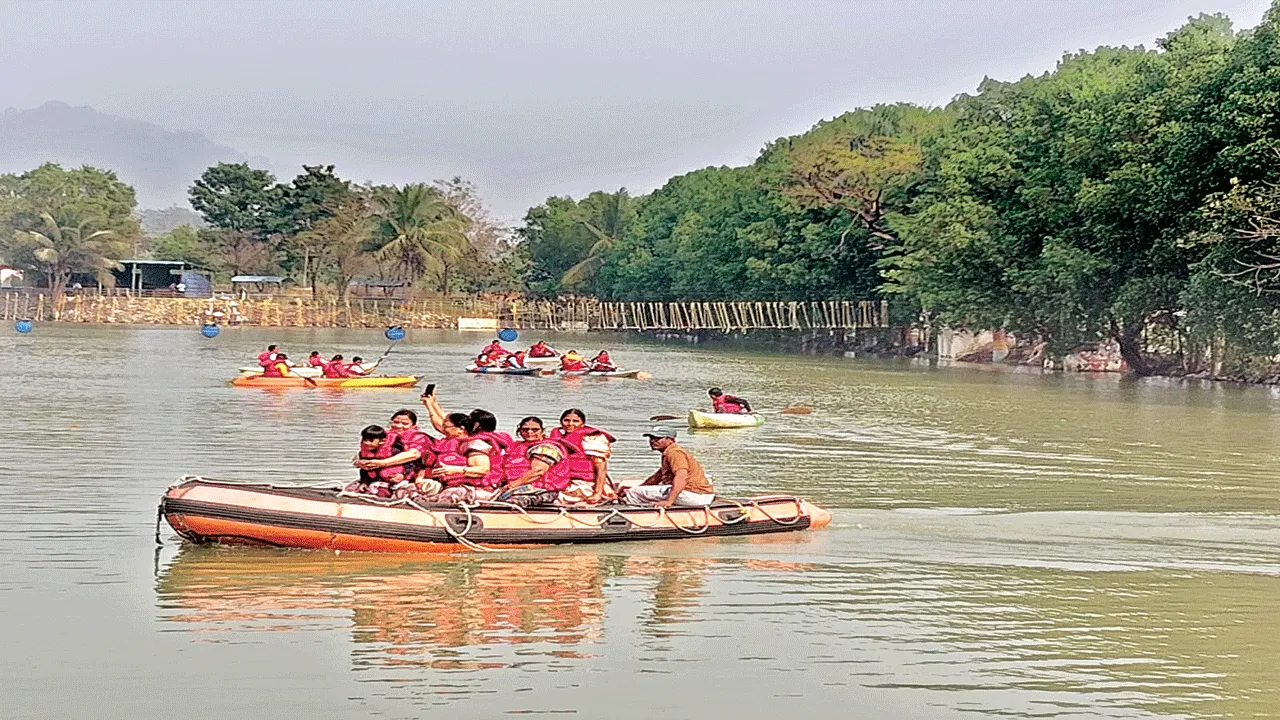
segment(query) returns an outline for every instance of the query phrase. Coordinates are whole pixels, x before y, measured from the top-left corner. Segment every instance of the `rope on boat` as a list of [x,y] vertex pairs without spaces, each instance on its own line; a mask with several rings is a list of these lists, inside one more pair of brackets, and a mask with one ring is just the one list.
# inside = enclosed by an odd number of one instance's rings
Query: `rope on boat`
[[796,516],[788,522],[785,522],[776,518],[756,502],[752,502],[752,506],[758,509],[770,520],[777,524],[785,526],[791,526],[797,524],[803,517],[803,510],[800,498],[790,498],[795,502],[796,508]]

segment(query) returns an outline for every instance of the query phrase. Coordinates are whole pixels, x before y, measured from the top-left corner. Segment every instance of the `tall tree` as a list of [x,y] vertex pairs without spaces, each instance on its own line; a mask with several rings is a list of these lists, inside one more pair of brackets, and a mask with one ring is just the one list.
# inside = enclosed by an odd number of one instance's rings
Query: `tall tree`
[[69,170],[51,162],[25,173],[0,177],[0,196],[8,211],[6,241],[11,261],[28,269],[44,272],[54,295],[55,311],[61,311],[67,282],[73,272],[95,273],[103,283],[111,281],[108,271],[129,253],[142,234],[133,212],[136,203],[133,189],[118,179],[114,173],[86,166]]
[[295,177],[291,183],[278,189],[280,199],[277,207],[274,227],[279,233],[279,244],[286,268],[295,270],[300,274],[302,283],[310,286],[313,300],[317,297],[317,281],[326,257],[332,257],[332,250],[324,247],[329,234],[313,232],[319,225],[334,215],[339,207],[350,199],[351,191],[349,182],[336,176],[333,165],[304,166],[304,172]]
[[431,273],[439,280],[437,287],[443,294],[449,294],[450,266],[467,248],[466,228],[468,219],[451,206],[439,189],[418,182],[399,188],[382,188],[375,199],[375,214],[378,220],[373,239],[373,251],[378,258],[392,263],[404,280],[411,284]]
[[282,192],[271,173],[253,168],[244,163],[220,163],[205,170],[189,190],[190,203],[211,227],[222,232],[213,234],[219,244],[231,249],[227,258],[232,274],[240,274],[248,269],[252,263],[251,258],[270,257],[272,251],[268,246],[270,235],[279,228]]
[[348,299],[350,283],[367,267],[368,258],[365,252],[373,239],[378,220],[374,217],[373,190],[366,188],[351,189],[333,200],[335,204],[328,206],[327,215],[299,233],[298,240],[315,250],[312,258],[316,273],[331,271],[341,301]]

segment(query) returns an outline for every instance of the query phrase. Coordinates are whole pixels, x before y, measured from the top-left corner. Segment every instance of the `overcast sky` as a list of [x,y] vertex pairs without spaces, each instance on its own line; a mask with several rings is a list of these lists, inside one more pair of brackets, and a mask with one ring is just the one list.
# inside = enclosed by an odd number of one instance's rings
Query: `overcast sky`
[[819,120],[861,105],[898,101],[939,104],[976,87],[985,74],[1005,80],[1051,69],[1063,52],[1106,44],[1146,44],[1198,13],[1226,12],[1242,28],[1258,23],[1269,0],[741,0],[737,2],[634,0],[579,2],[397,0],[323,3],[298,0],[60,2],[0,1],[0,107],[30,108],[54,99],[203,134],[251,155],[268,157],[279,174],[305,163],[331,162],[352,179],[403,182],[460,174],[476,181],[498,213],[510,220],[550,194],[580,194],[599,188],[648,191],[672,175],[709,165],[748,163],[768,140],[803,131]]

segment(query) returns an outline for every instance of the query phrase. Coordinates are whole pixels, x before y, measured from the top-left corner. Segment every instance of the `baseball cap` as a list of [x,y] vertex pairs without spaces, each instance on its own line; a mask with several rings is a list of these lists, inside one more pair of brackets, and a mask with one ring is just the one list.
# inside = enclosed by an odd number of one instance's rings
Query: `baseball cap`
[[645,437],[660,438],[666,438],[675,439],[677,436],[677,432],[674,428],[656,426],[644,434]]

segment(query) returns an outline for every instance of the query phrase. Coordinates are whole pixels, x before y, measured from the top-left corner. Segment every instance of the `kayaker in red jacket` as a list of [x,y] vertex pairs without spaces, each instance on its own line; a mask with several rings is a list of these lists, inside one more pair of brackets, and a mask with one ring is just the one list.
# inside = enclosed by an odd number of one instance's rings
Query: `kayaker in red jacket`
[[528,353],[529,357],[539,358],[554,357],[558,354],[556,351],[548,346],[545,341],[540,340],[530,347]]
[[263,370],[263,377],[284,377],[289,376],[291,372],[287,357],[284,353],[275,354],[274,359],[268,361]]
[[506,357],[503,363],[503,367],[514,369],[522,369],[526,368],[525,360],[526,356],[526,352],[522,350],[511,354]]
[[612,361],[607,351],[601,350],[595,357],[590,360],[590,370],[597,372],[615,372],[619,369]]
[[341,354],[337,354],[324,366],[323,375],[327,378],[348,378],[352,376],[343,361],[344,359]]
[[752,412],[749,402],[745,399],[726,394],[719,388],[712,387],[708,392],[713,404],[713,412],[719,413],[740,414],[748,414]]
[[590,369],[582,357],[576,350],[571,350],[561,357],[561,365],[560,370],[570,372],[584,371]]
[[326,362],[320,354],[319,351],[312,351],[307,360],[307,366],[322,369],[326,364]]
[[277,345],[272,344],[267,347],[267,350],[257,356],[258,365],[265,368],[277,357]]

